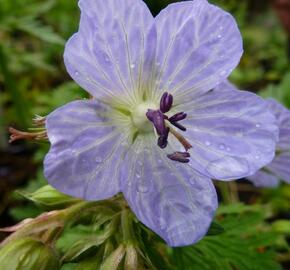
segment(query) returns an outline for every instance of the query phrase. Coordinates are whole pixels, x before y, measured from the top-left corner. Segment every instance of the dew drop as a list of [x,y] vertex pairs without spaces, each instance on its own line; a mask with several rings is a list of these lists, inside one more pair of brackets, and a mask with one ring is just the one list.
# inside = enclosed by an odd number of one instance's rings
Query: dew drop
[[256,125],[256,128],[260,128],[261,126],[260,122],[259,124],[258,122]]
[[207,141],[205,143],[206,146],[210,146],[211,144],[211,142]]
[[230,149],[232,148],[228,147],[226,149],[228,152],[232,150]]
[[227,147],[223,144],[220,144],[219,147],[220,150],[223,150]]
[[96,157],[95,160],[97,163],[101,163],[102,162],[102,158],[100,157]]
[[217,37],[219,39],[223,38],[221,37],[223,36],[219,34]]
[[136,173],[136,177],[139,178],[141,178],[141,175],[138,173]]
[[135,64],[131,64],[130,66],[132,70],[133,69],[135,68]]
[[75,76],[79,76],[79,72],[77,70],[75,73]]
[[137,187],[138,192],[142,193],[146,193],[150,190],[149,189],[148,185],[142,182],[140,182]]
[[166,220],[162,217],[160,217],[159,220],[159,222],[161,230],[162,230],[166,229],[167,225],[166,227]]
[[224,70],[220,72],[220,76],[225,76],[227,72]]

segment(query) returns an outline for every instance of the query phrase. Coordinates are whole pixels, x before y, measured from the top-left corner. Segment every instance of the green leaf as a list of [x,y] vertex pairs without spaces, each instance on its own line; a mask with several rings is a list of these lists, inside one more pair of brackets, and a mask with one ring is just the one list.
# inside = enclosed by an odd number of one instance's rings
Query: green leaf
[[266,217],[261,206],[260,209],[254,206],[252,210],[250,205],[245,207],[242,204],[223,207],[220,212],[229,213],[218,216],[219,224],[225,229],[224,233],[214,236],[206,237],[194,246],[182,248],[173,249],[172,260],[176,267],[175,269],[200,270],[210,270],[214,269],[231,270],[263,270],[267,269],[276,270],[280,270],[281,266],[274,260],[276,255],[272,248],[277,238],[277,234],[264,229],[268,226],[264,221]]
[[220,224],[216,222],[212,222],[212,223],[207,233],[207,235],[217,235],[223,233],[225,230]]
[[17,28],[34,36],[42,40],[43,41],[62,46],[65,44],[65,40],[60,36],[54,32],[51,26],[45,26],[36,21],[27,21],[27,22],[17,25]]

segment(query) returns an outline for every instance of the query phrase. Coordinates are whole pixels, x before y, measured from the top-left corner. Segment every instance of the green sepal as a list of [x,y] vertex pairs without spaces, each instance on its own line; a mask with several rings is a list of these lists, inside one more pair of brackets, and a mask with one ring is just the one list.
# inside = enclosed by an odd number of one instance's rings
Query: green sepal
[[69,196],[62,193],[58,191],[49,185],[45,185],[47,186],[44,186],[32,193],[23,192],[18,190],[18,194],[33,202],[39,206],[44,208],[47,209],[59,209],[64,208],[78,202],[80,202],[80,200]]
[[117,270],[124,257],[126,251],[125,246],[124,244],[120,244],[116,250],[115,250],[105,259],[100,268],[100,270]]
[[49,270],[56,270],[60,269],[60,263],[58,257],[56,253],[51,246],[46,245],[40,241],[30,237],[19,239],[12,241],[5,245],[0,249],[0,257],[1,269],[6,270],[19,270],[17,269],[26,270],[36,269]]
[[119,216],[115,216],[109,224],[105,226],[105,227],[102,231],[96,232],[95,233],[82,238],[70,247],[65,254],[62,259],[62,261],[67,262],[78,261],[90,256],[94,253],[96,252],[97,248],[105,242],[116,230],[118,226],[119,222]]

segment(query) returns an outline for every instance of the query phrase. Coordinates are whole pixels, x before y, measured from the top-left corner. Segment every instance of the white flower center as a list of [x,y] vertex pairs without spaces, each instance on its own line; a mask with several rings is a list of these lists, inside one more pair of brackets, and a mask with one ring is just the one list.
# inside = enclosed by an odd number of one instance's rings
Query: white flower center
[[158,109],[158,105],[155,104],[151,102],[145,102],[138,105],[133,109],[132,114],[132,120],[133,124],[139,131],[140,132],[144,133],[151,132],[154,130],[152,123],[149,121],[146,115],[146,114],[149,108],[154,110]]

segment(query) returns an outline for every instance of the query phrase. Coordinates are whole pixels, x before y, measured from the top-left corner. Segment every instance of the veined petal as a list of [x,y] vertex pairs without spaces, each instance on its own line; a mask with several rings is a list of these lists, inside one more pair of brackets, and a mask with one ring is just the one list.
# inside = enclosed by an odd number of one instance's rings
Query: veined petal
[[252,175],[253,176],[248,176],[247,179],[251,181],[257,187],[275,187],[279,185],[279,182],[278,177],[267,171],[261,170]]
[[46,124],[47,131],[51,146],[49,153],[46,155],[44,163],[44,173],[49,183],[60,191],[66,194],[88,200],[99,200],[108,198],[114,195],[120,191],[119,176],[119,170],[124,153],[126,140],[124,132],[121,132],[109,122],[105,115],[107,108],[95,101],[78,101],[72,102],[54,111],[47,117]]
[[290,111],[287,109],[282,105],[273,99],[270,99],[266,101],[271,111],[275,116],[277,120],[279,128],[279,141],[277,145],[277,150],[280,151],[290,151]]
[[[156,145],[156,139],[152,137],[143,137],[139,136],[124,160],[123,175],[124,179],[123,182],[122,190],[130,206],[140,221],[158,234],[171,246],[181,246],[193,244],[201,239],[206,233],[210,225],[217,206],[217,199],[215,189],[210,179],[199,174],[189,166],[184,164],[180,164],[167,158],[163,150],[159,149]],[[173,151],[169,146],[166,150]]]
[[242,54],[242,38],[235,21],[230,14],[213,5],[209,4],[206,0],[194,0],[171,4],[156,17],[157,35],[157,62],[159,74],[156,88],[161,93],[168,91],[175,96],[175,102],[188,102],[188,96],[192,97],[197,96],[213,88],[219,83],[225,80],[238,63]]
[[283,153],[278,153],[272,162],[268,165],[266,167],[269,171],[275,174],[280,179],[290,184],[290,152],[281,152]]
[[192,145],[191,154],[191,166],[201,173],[218,180],[230,180],[245,177],[253,174],[262,167],[271,162],[274,157],[276,143],[278,139],[278,130],[275,117],[267,108],[267,103],[262,99],[254,94],[244,91],[235,90],[229,91],[213,90],[196,99],[188,106],[180,107],[182,110],[187,112],[189,116],[183,123],[187,128],[186,136]]
[[144,90],[144,82],[148,80],[152,75],[152,66],[155,58],[156,42],[156,32],[154,23],[154,19],[144,2],[140,0],[80,0],[79,5],[81,9],[81,20],[79,30],[66,44],[64,58],[67,69],[72,78],[93,96],[99,99],[113,99],[122,100],[128,103],[136,101],[137,96],[135,92]]

